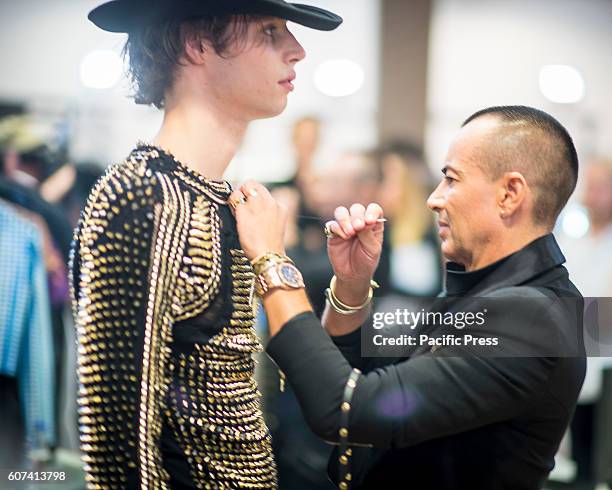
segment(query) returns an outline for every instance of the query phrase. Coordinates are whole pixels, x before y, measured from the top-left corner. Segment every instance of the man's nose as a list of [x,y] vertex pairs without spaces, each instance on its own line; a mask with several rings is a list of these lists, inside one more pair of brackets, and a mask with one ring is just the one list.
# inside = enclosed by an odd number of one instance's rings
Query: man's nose
[[441,182],[436,188],[430,195],[427,200],[427,205],[430,210],[434,212],[438,212],[442,209],[443,205],[443,201],[441,192],[440,188],[441,186]]

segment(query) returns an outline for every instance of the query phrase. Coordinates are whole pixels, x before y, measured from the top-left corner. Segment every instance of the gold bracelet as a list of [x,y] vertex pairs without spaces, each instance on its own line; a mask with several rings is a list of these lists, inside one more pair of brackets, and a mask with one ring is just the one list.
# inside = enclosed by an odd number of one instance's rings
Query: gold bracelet
[[361,305],[353,306],[347,305],[339,300],[335,294],[336,276],[334,275],[330,282],[330,287],[325,290],[325,295],[332,309],[338,313],[345,315],[352,315],[362,310],[368,306],[372,300],[375,289],[379,288],[379,285],[373,280],[370,281],[370,286],[367,298]]
[[294,263],[288,256],[273,252],[269,252],[258,256],[250,262],[256,276],[260,274],[266,270],[273,265],[279,263],[283,263],[288,262],[294,265]]

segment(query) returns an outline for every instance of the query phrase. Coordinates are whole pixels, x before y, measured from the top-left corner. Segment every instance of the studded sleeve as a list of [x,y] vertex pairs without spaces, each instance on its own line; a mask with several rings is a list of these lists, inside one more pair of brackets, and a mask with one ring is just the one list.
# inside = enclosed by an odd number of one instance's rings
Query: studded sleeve
[[176,280],[175,235],[184,228],[176,208],[178,198],[167,184],[138,161],[129,161],[111,167],[92,192],[75,233],[71,264],[72,299],[78,338],[79,416],[81,448],[86,465],[88,488],[116,489],[140,483],[141,488],[163,488],[159,482],[167,481],[167,475],[159,475],[163,471],[159,446],[162,402],[167,388],[166,373],[173,300],[172,293]]

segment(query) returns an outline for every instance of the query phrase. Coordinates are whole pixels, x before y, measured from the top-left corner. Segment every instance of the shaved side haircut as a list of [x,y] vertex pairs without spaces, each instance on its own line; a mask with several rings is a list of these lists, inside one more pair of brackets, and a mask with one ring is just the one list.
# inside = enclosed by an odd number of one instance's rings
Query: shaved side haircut
[[543,111],[524,106],[497,106],[481,110],[470,116],[462,125],[462,128],[476,119],[486,116],[496,118],[501,124],[495,131],[495,139],[486,143],[482,149],[481,162],[487,167],[483,169],[493,181],[499,178],[505,173],[515,171],[522,173],[534,194],[534,223],[552,228],[558,216],[576,187],[578,172],[578,156],[572,139],[567,131],[555,118]]

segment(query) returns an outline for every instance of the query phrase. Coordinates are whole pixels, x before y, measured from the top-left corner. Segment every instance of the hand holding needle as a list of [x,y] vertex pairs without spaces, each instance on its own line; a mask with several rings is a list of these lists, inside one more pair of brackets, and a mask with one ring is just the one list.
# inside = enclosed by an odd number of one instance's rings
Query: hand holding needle
[[[327,238],[339,237],[339,235],[332,231],[329,226],[330,223],[326,223],[324,227],[324,232]],[[388,221],[386,218],[380,218],[376,220],[376,223],[384,223]]]

